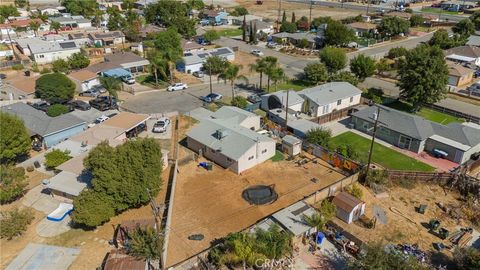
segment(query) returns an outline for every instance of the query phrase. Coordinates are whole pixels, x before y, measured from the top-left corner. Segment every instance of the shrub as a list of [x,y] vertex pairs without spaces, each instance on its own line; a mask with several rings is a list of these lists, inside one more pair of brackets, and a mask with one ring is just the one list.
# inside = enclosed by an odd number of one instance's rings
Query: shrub
[[10,202],[14,200],[23,194],[24,189],[28,184],[26,180],[25,174],[25,170],[21,167],[16,167],[13,165],[7,164],[9,165],[0,165],[0,203],[5,203]]
[[401,178],[403,179],[400,179],[396,182],[399,187],[406,189],[411,189],[415,188],[415,181],[411,179],[405,178]]
[[324,128],[316,128],[307,132],[306,137],[307,141],[313,144],[315,144],[328,148],[330,147],[330,140],[332,136],[332,133],[330,129]]
[[23,68],[25,67],[21,64],[15,64],[17,65],[13,65],[12,68],[13,70],[17,70],[17,71],[25,69]]
[[27,155],[31,147],[31,143],[30,136],[22,120],[16,116],[11,114],[0,111],[0,162],[3,164],[8,161],[14,161],[19,157]]
[[34,218],[33,212],[28,209],[20,210],[16,208],[12,210],[4,212],[0,212],[0,238],[5,238],[9,241],[15,237],[19,236],[26,230],[28,225],[31,223]]
[[69,79],[66,75],[59,73],[55,73],[51,74],[47,74],[40,77],[36,82],[36,96],[45,100],[51,103],[57,103],[72,99],[76,86],[74,82]]
[[236,96],[232,99],[231,104],[231,105],[239,108],[244,109],[248,104],[247,99],[242,96]]
[[360,188],[358,184],[354,184],[346,188],[346,192],[355,197],[361,200],[363,196],[363,192],[361,188]]
[[51,73],[51,70],[49,68],[45,67],[40,71],[40,74],[46,74]]
[[63,114],[68,113],[69,110],[68,109],[65,105],[59,104],[55,104],[51,106],[47,109],[47,110],[46,114],[51,117],[56,117]]
[[406,56],[409,50],[403,47],[395,47],[390,49],[387,55],[387,58],[392,59],[398,58],[399,57]]
[[55,72],[64,73],[68,73],[70,69],[69,63],[66,61],[62,59],[59,59],[52,62],[52,70]]
[[28,166],[26,169],[27,172],[33,172],[34,170],[34,166]]
[[373,184],[376,185],[380,185],[382,186],[388,183],[388,174],[386,171],[382,170],[376,170],[370,169],[368,175],[365,176],[365,183],[369,186]]
[[49,169],[54,169],[58,166],[70,159],[72,157],[68,154],[70,153],[68,150],[62,151],[58,149],[55,149],[45,154],[45,166]]

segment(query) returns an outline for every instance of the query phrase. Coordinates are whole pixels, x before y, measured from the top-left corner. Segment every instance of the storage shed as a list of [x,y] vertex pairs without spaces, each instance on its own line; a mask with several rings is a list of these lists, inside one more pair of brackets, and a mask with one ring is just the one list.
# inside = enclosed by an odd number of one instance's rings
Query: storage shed
[[335,196],[332,202],[336,205],[337,211],[336,216],[343,221],[349,224],[356,220],[365,213],[365,202],[360,200],[346,192],[342,192]]
[[282,150],[290,156],[294,156],[300,154],[302,147],[302,141],[299,139],[291,135],[287,135],[282,138]]

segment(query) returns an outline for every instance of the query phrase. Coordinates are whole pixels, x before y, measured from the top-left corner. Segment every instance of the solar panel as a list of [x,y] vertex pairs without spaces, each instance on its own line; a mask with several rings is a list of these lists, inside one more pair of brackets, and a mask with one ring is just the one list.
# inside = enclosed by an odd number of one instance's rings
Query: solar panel
[[292,214],[296,216],[298,216],[298,215],[303,213],[310,208],[308,205],[305,205],[300,208],[294,211],[292,211]]
[[203,58],[208,57],[208,54],[204,53],[200,54],[198,54],[198,57]]
[[73,48],[77,47],[76,46],[75,42],[65,42],[63,43],[59,43],[60,47],[64,48],[63,49]]
[[217,50],[217,53],[220,54],[229,54],[231,53],[230,50],[229,50],[225,48],[221,48]]

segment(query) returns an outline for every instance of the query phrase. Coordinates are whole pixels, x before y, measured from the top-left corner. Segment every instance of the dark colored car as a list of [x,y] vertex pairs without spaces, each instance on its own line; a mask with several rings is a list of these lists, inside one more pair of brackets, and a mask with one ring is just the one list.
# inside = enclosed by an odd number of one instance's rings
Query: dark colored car
[[46,112],[50,106],[50,104],[45,101],[41,101],[34,103],[30,103],[31,106],[36,109],[39,110]]
[[118,109],[117,100],[115,97],[101,96],[89,101],[89,104],[94,108],[101,111],[104,111],[112,109]]
[[76,109],[83,110],[81,111],[86,111],[91,109],[91,106],[86,102],[79,100],[73,100],[68,103]]
[[261,97],[257,95],[249,95],[247,98],[248,101],[254,104],[257,103],[261,102]]
[[218,101],[224,97],[220,94],[216,93],[212,93],[205,96],[200,97],[201,100],[208,103],[214,102]]

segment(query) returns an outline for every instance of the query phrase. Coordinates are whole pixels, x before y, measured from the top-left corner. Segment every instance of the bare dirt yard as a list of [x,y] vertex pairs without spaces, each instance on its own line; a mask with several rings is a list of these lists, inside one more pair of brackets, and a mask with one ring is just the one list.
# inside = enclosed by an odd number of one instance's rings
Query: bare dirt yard
[[[274,162],[269,160],[239,175],[215,165],[213,171],[207,171],[196,166],[198,164],[193,161],[179,168],[174,200],[170,239],[168,252],[167,265],[170,266],[182,261],[199,252],[208,248],[213,240],[223,237],[229,233],[243,230],[275,212],[345,177],[323,161],[317,160],[317,164],[310,162],[300,167],[293,161],[284,161]],[[257,206],[251,205],[242,199],[242,192],[246,187],[259,184],[268,185],[274,185],[279,197],[276,201],[269,205]],[[206,237],[201,241],[190,241],[187,237],[193,234],[202,234]],[[311,181],[312,177],[320,180],[316,183]]]
[[[237,4],[244,7],[248,10],[250,14],[258,15],[271,20],[277,20],[278,16],[278,5],[277,1],[271,0],[264,1],[262,5],[257,5],[255,0],[234,0]],[[338,9],[334,8],[322,7],[315,5],[312,10],[312,18],[319,17],[325,17],[329,16],[335,19],[341,19],[352,16],[356,16],[362,13],[361,11]],[[283,14],[283,10],[285,10],[288,18],[290,18],[292,12],[295,12],[296,18],[299,19],[303,16],[309,17],[310,9],[309,11],[310,6],[309,1],[306,1],[307,4],[303,3],[291,3],[282,1],[281,10],[281,15]]]
[[[413,189],[408,189],[400,187],[394,187],[389,190],[389,197],[383,198],[376,198],[373,193],[362,186],[363,192],[363,196],[362,200],[366,202],[366,216],[370,218],[374,216],[373,209],[374,205],[379,206],[385,211],[388,221],[385,225],[377,221],[375,229],[367,229],[359,225],[359,222],[355,223],[347,224],[337,218],[333,220],[344,229],[365,242],[379,242],[399,244],[418,244],[421,249],[425,251],[434,251],[432,244],[436,242],[441,242],[448,246],[452,244],[447,240],[443,240],[427,231],[426,226],[433,217],[441,222],[441,226],[447,229],[452,233],[460,227],[472,227],[471,223],[465,220],[454,220],[435,204],[440,202],[444,204],[459,207],[463,203],[459,200],[460,195],[453,191],[449,191],[445,194],[440,185],[417,183]],[[425,204],[427,207],[425,214],[417,213],[415,208],[421,204]],[[391,207],[396,208],[415,223],[410,222],[405,218],[391,211]],[[451,257],[451,252],[445,249],[445,254]]]

